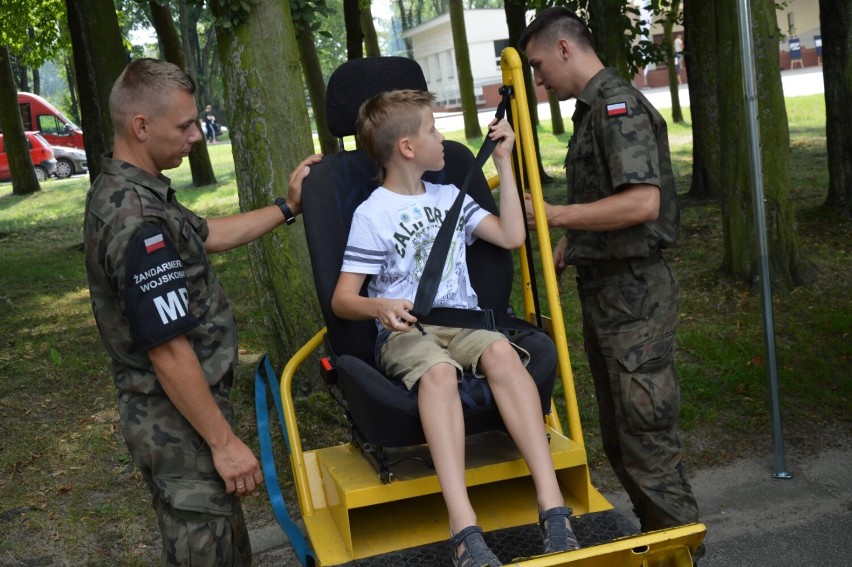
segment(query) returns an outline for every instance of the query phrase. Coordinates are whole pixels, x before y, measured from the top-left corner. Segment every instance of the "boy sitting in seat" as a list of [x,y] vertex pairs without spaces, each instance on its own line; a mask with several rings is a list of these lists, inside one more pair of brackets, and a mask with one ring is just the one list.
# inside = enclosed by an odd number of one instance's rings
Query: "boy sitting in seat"
[[[555,473],[542,419],[540,400],[533,379],[525,369],[529,355],[497,332],[423,325],[424,333],[412,329],[416,319],[410,312],[424,265],[442,221],[459,192],[455,185],[435,185],[420,179],[425,172],[444,169],[443,137],[436,129],[431,106],[435,96],[426,91],[404,90],[381,93],[364,103],[359,112],[356,135],[367,154],[378,167],[380,186],[358,208],[354,214],[339,279],[331,303],[336,316],[352,320],[376,319],[379,326],[376,354],[378,368],[392,379],[399,380],[410,389],[417,388],[419,415],[448,511],[453,565],[467,567],[494,566],[502,564],[485,544],[465,484],[465,437],[463,411],[457,384],[465,370],[487,380],[505,426],[528,465],[536,489],[545,554],[579,548],[569,522],[571,509],[565,506]],[[497,143],[492,157],[501,180],[500,216],[491,215],[466,196],[435,301],[435,307],[478,309],[477,296],[470,284],[464,249],[478,237],[509,250],[521,247],[525,238],[524,220],[510,161],[515,134],[506,120],[490,123],[488,136]],[[359,294],[366,276],[372,275],[366,298]]]

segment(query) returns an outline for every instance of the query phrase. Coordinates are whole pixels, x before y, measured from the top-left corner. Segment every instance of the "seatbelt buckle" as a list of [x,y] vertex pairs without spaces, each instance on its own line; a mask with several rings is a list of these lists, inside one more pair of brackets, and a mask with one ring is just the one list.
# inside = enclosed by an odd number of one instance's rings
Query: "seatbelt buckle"
[[330,386],[336,384],[337,380],[337,368],[331,361],[330,357],[326,356],[321,358],[319,362],[320,366],[320,374],[325,384]]

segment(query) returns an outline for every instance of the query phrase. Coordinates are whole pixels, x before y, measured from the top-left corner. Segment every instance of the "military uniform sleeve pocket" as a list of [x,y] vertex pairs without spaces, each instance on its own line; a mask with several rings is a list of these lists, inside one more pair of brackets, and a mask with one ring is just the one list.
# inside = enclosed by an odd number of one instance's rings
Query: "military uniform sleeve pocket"
[[680,395],[677,377],[674,370],[673,362],[675,339],[672,335],[654,341],[648,342],[626,352],[619,356],[620,370],[621,402],[626,425],[631,431],[653,431],[669,428],[677,421],[680,405]]

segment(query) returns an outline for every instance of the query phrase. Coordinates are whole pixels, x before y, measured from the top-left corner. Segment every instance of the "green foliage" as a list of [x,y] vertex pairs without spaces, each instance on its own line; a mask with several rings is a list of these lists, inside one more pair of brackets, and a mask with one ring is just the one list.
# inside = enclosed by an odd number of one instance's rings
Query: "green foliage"
[[323,74],[326,80],[339,65],[346,61],[347,56],[345,35],[340,31],[345,29],[342,0],[327,0],[328,11],[319,22],[319,30],[315,32],[315,40],[318,54]]
[[289,0],[290,7],[293,23],[297,33],[311,32],[315,35],[322,35],[328,38],[332,38],[332,34],[327,30],[323,29],[322,25],[325,18],[331,14],[334,10],[323,0]]
[[63,0],[29,0],[25,2],[17,1],[0,1],[0,45],[6,45],[12,54],[17,56],[20,62],[29,67],[37,68],[53,56],[59,46],[60,32],[59,23],[66,20],[65,4]]
[[215,18],[214,25],[219,28],[228,29],[234,27],[243,22],[247,19],[252,7],[258,4],[261,0],[209,0],[221,8],[224,15]]

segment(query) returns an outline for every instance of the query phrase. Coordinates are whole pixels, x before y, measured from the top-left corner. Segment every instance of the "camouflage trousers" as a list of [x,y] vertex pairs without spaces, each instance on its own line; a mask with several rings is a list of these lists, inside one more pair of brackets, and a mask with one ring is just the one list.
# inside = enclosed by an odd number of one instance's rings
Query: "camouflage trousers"
[[680,402],[679,382],[674,368],[675,332],[679,315],[679,285],[664,259],[621,264],[627,269],[616,268],[604,274],[578,268],[578,286],[583,312],[585,347],[595,385],[604,450],[614,470],[629,496],[644,532],[698,521],[698,508],[682,464],[682,448],[677,431]]
[[[162,566],[242,567],[252,565],[251,548],[239,498],[226,494],[224,484],[214,467],[211,450],[166,396],[122,392],[119,396],[119,411],[122,433],[132,458],[149,486],[163,542]],[[228,397],[216,392],[214,398],[228,421],[233,425],[233,412]]]

